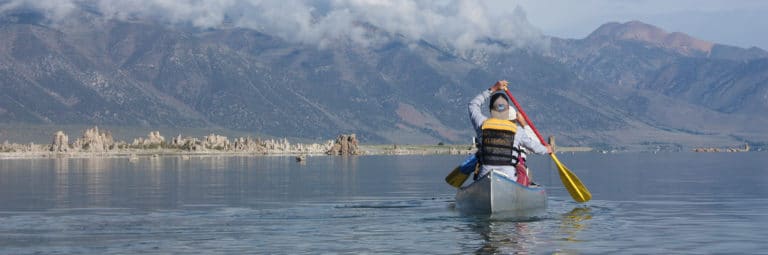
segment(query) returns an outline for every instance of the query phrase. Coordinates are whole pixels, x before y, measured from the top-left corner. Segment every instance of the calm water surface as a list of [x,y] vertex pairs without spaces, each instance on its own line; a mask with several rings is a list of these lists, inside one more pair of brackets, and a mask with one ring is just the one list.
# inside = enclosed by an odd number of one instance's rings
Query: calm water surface
[[555,168],[546,156],[533,159],[534,180],[547,186],[550,194],[548,213],[544,218],[522,222],[491,220],[484,217],[464,217],[454,210],[454,190],[442,180],[464,156],[401,156],[309,157],[305,164],[296,163],[292,157],[148,157],[130,161],[126,158],[98,159],[0,159],[0,254],[198,254],[403,253],[426,254],[508,253],[657,254],[681,253],[704,254],[764,254],[768,252],[768,159],[766,153],[708,154],[682,153],[658,154],[599,154],[583,153],[558,156],[592,192],[593,200],[583,205],[573,202],[561,184]]

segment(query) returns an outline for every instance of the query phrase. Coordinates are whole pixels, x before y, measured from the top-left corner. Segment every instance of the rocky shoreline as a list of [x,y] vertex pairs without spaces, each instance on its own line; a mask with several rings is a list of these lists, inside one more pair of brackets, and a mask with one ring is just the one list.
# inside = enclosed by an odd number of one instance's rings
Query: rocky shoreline
[[695,148],[691,151],[696,152],[748,152],[750,151],[750,147],[748,143],[746,143],[741,147],[735,146],[727,148],[709,147],[703,147]]
[[116,141],[109,131],[94,127],[84,130],[83,135],[70,143],[69,136],[62,131],[54,132],[51,144],[22,144],[3,142],[0,146],[0,158],[72,157],[119,157],[124,156],[133,157],[140,155],[239,155],[360,155],[364,153],[359,147],[355,134],[341,134],[334,140],[329,140],[324,143],[292,143],[285,139],[264,139],[248,137],[239,137],[232,140],[223,135],[212,134],[199,138],[179,135],[168,140],[157,131],[152,131],[145,137],[136,138],[130,143],[123,141]]
[[[249,137],[239,137],[232,140],[225,136],[214,134],[210,134],[200,138],[180,135],[167,140],[159,131],[152,131],[145,137],[134,138],[130,143],[114,139],[111,132],[97,127],[84,129],[82,136],[71,141],[68,135],[62,131],[54,132],[51,144],[23,144],[3,142],[0,146],[0,159],[11,158],[79,158],[102,157],[155,157],[169,155],[176,155],[184,157],[191,156],[296,156],[298,161],[302,161],[308,155],[336,155],[340,156],[353,155],[468,155],[476,152],[476,148],[470,144],[462,145],[400,145],[396,144],[382,145],[361,145],[354,134],[341,134],[334,140],[328,140],[323,143],[292,143],[285,139],[264,139]],[[557,152],[588,152],[593,150],[587,147],[560,147]]]
[[222,156],[296,156],[303,159],[308,155],[428,155],[439,154],[460,155],[474,153],[474,148],[469,145],[361,145],[354,134],[341,134],[334,140],[329,140],[323,143],[292,143],[285,139],[264,139],[249,137],[239,137],[232,140],[225,136],[214,134],[210,134],[200,138],[180,135],[167,140],[159,131],[150,131],[146,137],[134,138],[130,143],[116,140],[110,131],[95,127],[84,129],[82,136],[71,141],[69,135],[62,131],[53,132],[51,144],[23,144],[3,142],[0,146],[0,159],[9,158],[79,158],[102,157],[126,157],[130,158],[145,157],[155,157],[168,155],[191,156],[205,156],[209,155]]

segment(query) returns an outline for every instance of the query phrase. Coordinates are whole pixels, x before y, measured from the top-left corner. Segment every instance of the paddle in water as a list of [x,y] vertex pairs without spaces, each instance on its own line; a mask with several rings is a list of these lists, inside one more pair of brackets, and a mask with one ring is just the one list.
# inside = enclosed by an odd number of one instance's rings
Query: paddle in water
[[462,164],[458,166],[447,176],[446,175],[445,181],[452,186],[459,189],[469,176],[475,169],[477,162],[477,157],[473,154],[468,157],[465,160]]

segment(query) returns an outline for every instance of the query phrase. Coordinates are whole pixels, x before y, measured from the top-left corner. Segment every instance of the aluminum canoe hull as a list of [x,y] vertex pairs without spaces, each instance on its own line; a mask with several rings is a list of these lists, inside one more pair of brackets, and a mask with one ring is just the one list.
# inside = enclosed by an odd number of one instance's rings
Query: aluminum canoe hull
[[547,194],[545,188],[540,186],[531,186],[527,187],[518,183],[502,172],[493,170],[487,175],[481,179],[465,187],[460,188],[456,195],[456,208],[461,212],[467,214],[487,214],[496,216],[520,218],[541,216],[546,213],[547,201]]

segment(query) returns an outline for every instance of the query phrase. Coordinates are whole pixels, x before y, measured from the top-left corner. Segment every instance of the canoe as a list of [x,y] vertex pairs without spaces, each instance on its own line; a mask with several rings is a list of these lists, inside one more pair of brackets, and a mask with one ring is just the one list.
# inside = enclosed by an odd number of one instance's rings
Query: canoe
[[491,215],[495,217],[512,218],[526,218],[542,216],[546,213],[547,201],[547,194],[545,188],[538,185],[534,185],[526,187],[518,183],[501,171],[492,170],[489,174],[467,186],[459,189],[456,195],[456,208],[461,212],[467,214]]

